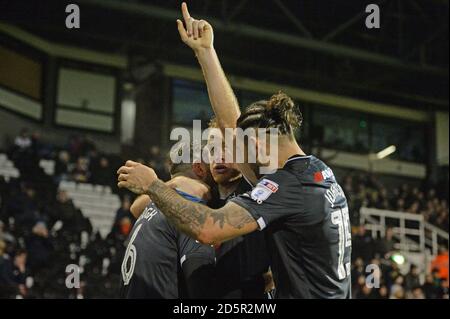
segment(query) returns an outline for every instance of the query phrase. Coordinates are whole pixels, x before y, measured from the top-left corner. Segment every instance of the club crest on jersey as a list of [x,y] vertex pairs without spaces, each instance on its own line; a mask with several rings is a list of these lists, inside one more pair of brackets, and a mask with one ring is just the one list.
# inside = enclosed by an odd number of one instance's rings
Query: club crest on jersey
[[277,192],[279,187],[280,186],[276,183],[272,181],[267,179],[262,179],[256,186],[252,191],[251,194],[251,198],[259,204],[260,204],[264,201],[273,193]]

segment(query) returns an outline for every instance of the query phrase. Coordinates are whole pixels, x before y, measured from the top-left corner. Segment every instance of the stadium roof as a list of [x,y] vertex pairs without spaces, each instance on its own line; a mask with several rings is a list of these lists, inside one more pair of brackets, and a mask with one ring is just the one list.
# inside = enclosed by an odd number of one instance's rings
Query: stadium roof
[[[216,47],[220,53],[226,72],[248,77],[378,101],[428,110],[436,109],[448,110],[448,0],[372,1],[379,4],[381,13],[381,29],[365,28],[365,3],[356,0],[336,1],[298,1],[276,0],[255,1],[243,0],[225,1],[197,0],[189,2],[192,16],[210,19],[216,31]],[[131,1],[109,0],[77,0],[81,13],[81,29],[69,30],[64,27],[66,1],[48,0],[43,1],[3,1],[0,5],[0,19],[48,40],[111,53],[117,53],[130,57],[131,66],[162,60],[190,65],[196,65],[192,53],[179,41],[175,21],[179,14],[180,1],[168,0],[139,0]]]

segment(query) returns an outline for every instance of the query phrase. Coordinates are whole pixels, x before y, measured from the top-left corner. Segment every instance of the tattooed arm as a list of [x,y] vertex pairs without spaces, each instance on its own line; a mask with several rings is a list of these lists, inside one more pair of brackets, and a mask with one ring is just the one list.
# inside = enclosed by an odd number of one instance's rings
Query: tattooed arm
[[192,202],[185,199],[163,183],[162,181],[158,180],[151,184],[146,193],[150,196],[156,205],[173,224],[183,232],[205,244],[215,244],[249,233],[255,231],[258,227],[257,223],[251,215],[243,208],[237,204],[233,203],[229,203],[219,209],[212,209],[204,205]]
[[144,194],[149,195],[155,204],[168,219],[178,228],[185,233],[205,244],[215,244],[255,231],[258,227],[256,222],[249,212],[237,204],[231,202],[219,209],[212,209],[204,205],[192,202],[186,199],[181,196],[159,179],[153,169],[144,165],[131,161],[127,161],[125,165],[118,170],[118,186],[122,188],[127,188],[131,191],[137,194]]

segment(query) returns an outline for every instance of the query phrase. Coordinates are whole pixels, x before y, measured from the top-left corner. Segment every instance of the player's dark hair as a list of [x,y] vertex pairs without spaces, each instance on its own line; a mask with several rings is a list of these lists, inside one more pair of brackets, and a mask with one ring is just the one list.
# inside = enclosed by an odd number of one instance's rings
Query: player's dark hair
[[[184,174],[192,170],[192,165],[194,152],[197,145],[191,142],[192,143],[179,143],[176,148],[174,148],[168,153],[170,163],[169,172],[172,177],[177,175]],[[173,157],[182,157],[185,152],[189,152],[190,156],[191,163],[180,162],[182,163],[173,163],[171,159]],[[203,149],[204,145],[204,141],[199,145]]]
[[255,128],[277,128],[280,135],[293,135],[296,129],[300,128],[302,121],[302,115],[298,108],[290,97],[281,91],[274,95],[268,100],[262,100],[253,103],[246,108],[237,121],[237,127],[241,128],[244,130],[250,127]]
[[176,163],[172,162],[171,158],[174,157],[179,157],[183,156],[183,153],[187,152],[191,152],[192,155],[192,150],[193,148],[191,143],[180,143],[177,147],[171,150],[168,155],[170,164],[169,171],[170,175],[173,176],[184,173],[191,169],[192,169],[192,165],[189,163],[180,162],[182,163]]

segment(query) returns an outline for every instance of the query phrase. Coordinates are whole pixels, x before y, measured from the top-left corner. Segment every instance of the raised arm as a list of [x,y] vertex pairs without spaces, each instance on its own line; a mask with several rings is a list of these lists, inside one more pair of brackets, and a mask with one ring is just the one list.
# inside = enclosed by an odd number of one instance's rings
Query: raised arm
[[[237,120],[240,115],[240,110],[238,102],[231,86],[223,70],[216,52],[213,45],[214,40],[213,29],[211,25],[205,20],[197,20],[191,17],[188,11],[187,5],[183,1],[182,6],[182,11],[185,27],[181,20],[177,20],[178,30],[182,41],[190,47],[194,52],[202,69],[206,83],[210,101],[218,122],[221,129],[228,128],[235,128]],[[255,184],[258,178],[246,163],[237,163],[239,169],[246,177],[250,181]],[[236,152],[242,152],[241,149]]]
[[240,115],[240,110],[237,100],[221,66],[220,62],[213,45],[213,28],[206,20],[197,20],[191,17],[188,11],[187,5],[183,1],[182,6],[182,13],[186,28],[180,20],[177,20],[178,29],[182,41],[190,47],[194,52],[201,66],[207,86],[208,91],[211,104],[220,126],[223,128],[227,127],[232,128],[236,127],[236,122]]
[[127,161],[127,163],[118,170],[118,186],[121,188],[127,188],[131,191],[137,194],[144,194],[149,195],[160,210],[175,226],[183,232],[205,244],[216,244],[255,231],[259,226],[249,212],[237,204],[231,202],[219,209],[212,209],[204,205],[192,202],[185,199],[159,179],[153,169],[144,165],[131,161]]

